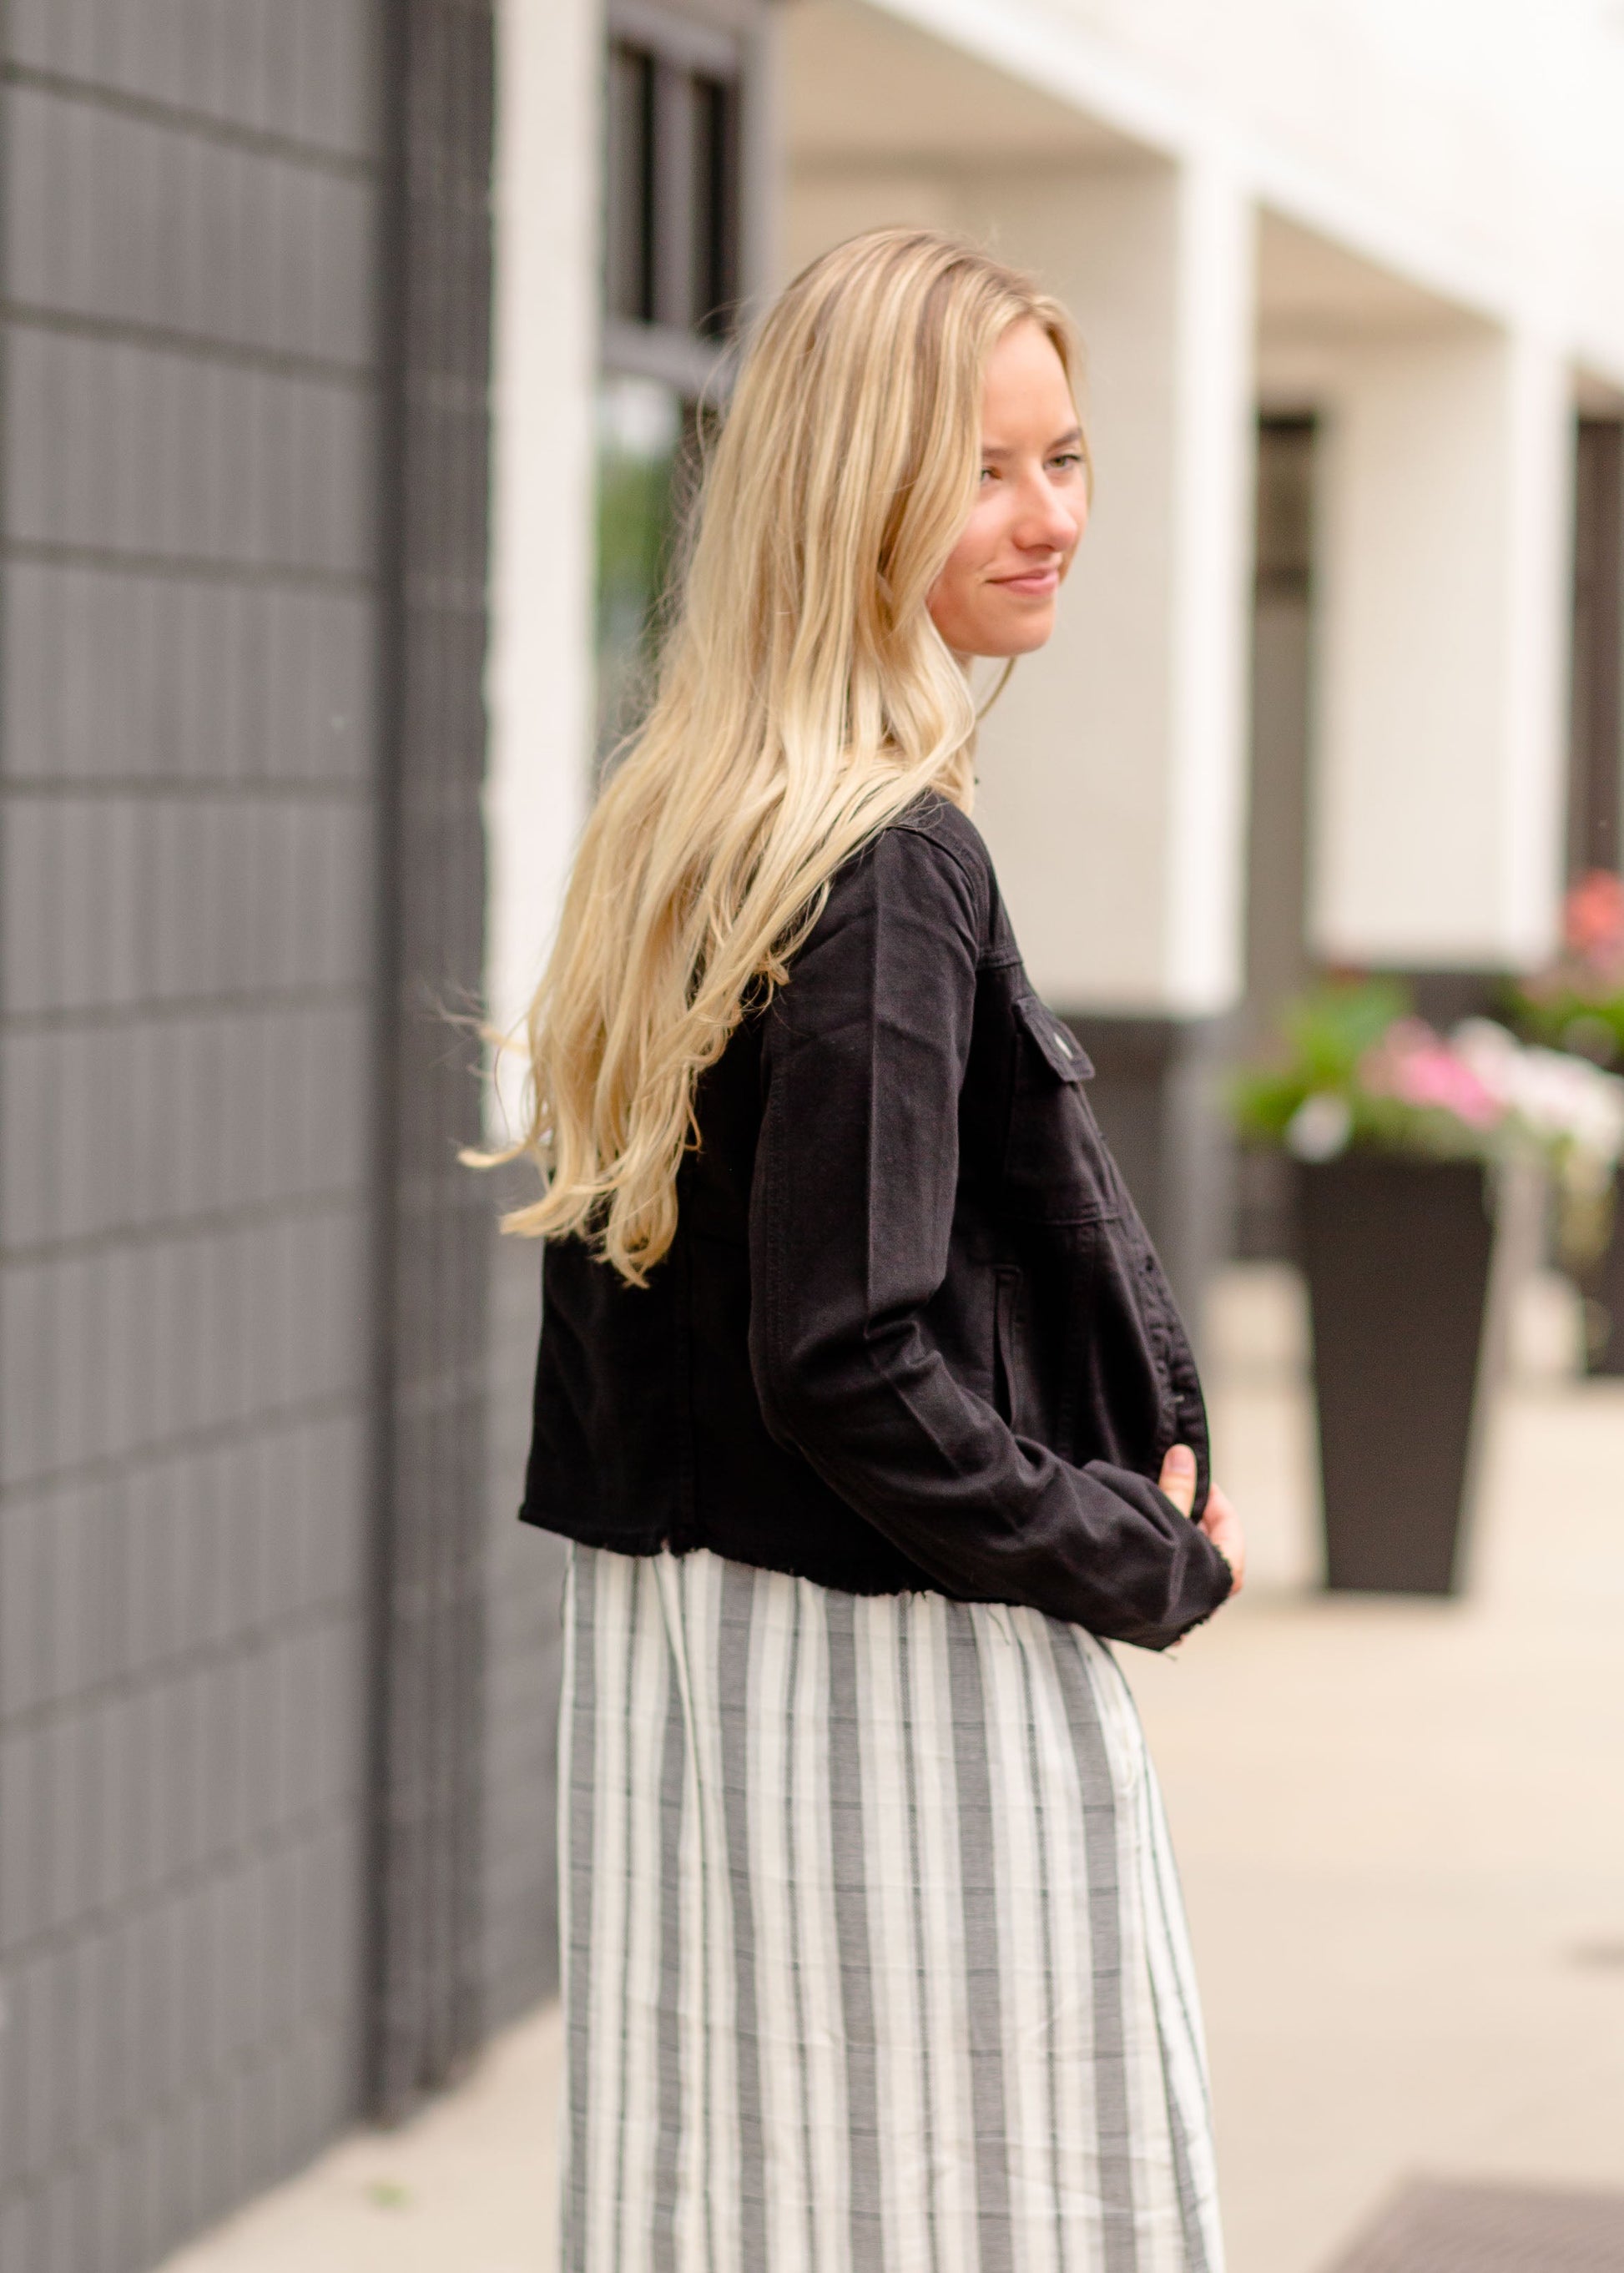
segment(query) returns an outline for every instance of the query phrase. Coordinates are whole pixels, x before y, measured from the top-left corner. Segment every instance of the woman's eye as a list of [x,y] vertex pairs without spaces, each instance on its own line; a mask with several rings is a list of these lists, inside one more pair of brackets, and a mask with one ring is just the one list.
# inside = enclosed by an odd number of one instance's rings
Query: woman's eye
[[1050,461],[1051,465],[1070,469],[1077,469],[1081,466],[1082,461],[1080,453],[1062,453]]
[[996,476],[996,469],[989,466],[984,466],[981,469],[979,479],[983,485]]

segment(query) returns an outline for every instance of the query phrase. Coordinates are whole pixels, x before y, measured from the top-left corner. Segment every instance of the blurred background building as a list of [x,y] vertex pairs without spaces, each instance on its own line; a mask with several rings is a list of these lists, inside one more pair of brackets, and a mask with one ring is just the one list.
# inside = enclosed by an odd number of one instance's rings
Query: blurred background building
[[1037,985],[1089,1037],[1101,1111],[1192,1312],[1225,1254],[1276,1255],[1289,1234],[1273,1164],[1236,1166],[1212,1100],[1217,1067],[1316,966],[1400,971],[1447,1012],[1546,953],[1568,875],[1619,861],[1624,491],[1624,13],[1597,0],[1485,0],[1470,11],[1373,0],[12,0],[0,19],[4,183],[0,574],[0,2262],[8,2273],[133,2273],[366,2114],[398,2114],[549,1989],[557,1555],[514,1521],[537,1313],[535,1250],[494,1240],[492,1189],[454,1162],[480,1121],[468,1013],[516,1016],[534,981],[597,764],[636,705],[688,441],[725,380],[737,313],[827,244],[885,221],[961,227],[1043,274],[1084,330],[1097,504],[1055,647],[1023,666],[985,729],[979,808]]

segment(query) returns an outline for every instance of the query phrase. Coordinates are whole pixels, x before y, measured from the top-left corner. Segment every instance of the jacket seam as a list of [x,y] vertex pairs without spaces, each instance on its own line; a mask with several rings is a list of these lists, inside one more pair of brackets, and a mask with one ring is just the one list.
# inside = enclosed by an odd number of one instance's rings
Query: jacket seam
[[929,818],[917,818],[904,814],[891,825],[897,829],[918,836],[954,865],[971,889],[977,912],[978,969],[988,945],[991,909],[991,889],[985,858],[972,864],[957,847],[936,832]]

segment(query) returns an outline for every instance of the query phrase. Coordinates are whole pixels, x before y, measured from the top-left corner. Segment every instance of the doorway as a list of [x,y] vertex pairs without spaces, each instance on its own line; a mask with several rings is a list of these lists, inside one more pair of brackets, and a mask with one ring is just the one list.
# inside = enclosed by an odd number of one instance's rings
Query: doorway
[[[1306,932],[1308,791],[1312,702],[1314,500],[1318,426],[1312,416],[1266,416],[1259,423],[1257,455],[1255,574],[1251,662],[1252,701],[1244,996],[1237,1022],[1237,1051],[1247,1055],[1266,1046],[1284,1003],[1306,984],[1311,971]],[[1237,1160],[1235,1250],[1244,1260],[1287,1257],[1293,1248],[1289,1165],[1278,1152],[1242,1149]]]

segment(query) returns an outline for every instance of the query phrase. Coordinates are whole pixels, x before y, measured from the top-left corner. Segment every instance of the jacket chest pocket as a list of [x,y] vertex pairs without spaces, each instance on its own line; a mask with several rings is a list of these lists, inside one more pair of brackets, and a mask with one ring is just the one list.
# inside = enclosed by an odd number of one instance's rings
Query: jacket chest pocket
[[1114,1186],[1103,1145],[1083,1087],[1094,1070],[1085,1051],[1062,1023],[1034,996],[1019,996],[1012,1002],[1014,1067],[1004,1172],[1004,1203],[1011,1218],[1059,1223],[1088,1221],[1115,1212]]

